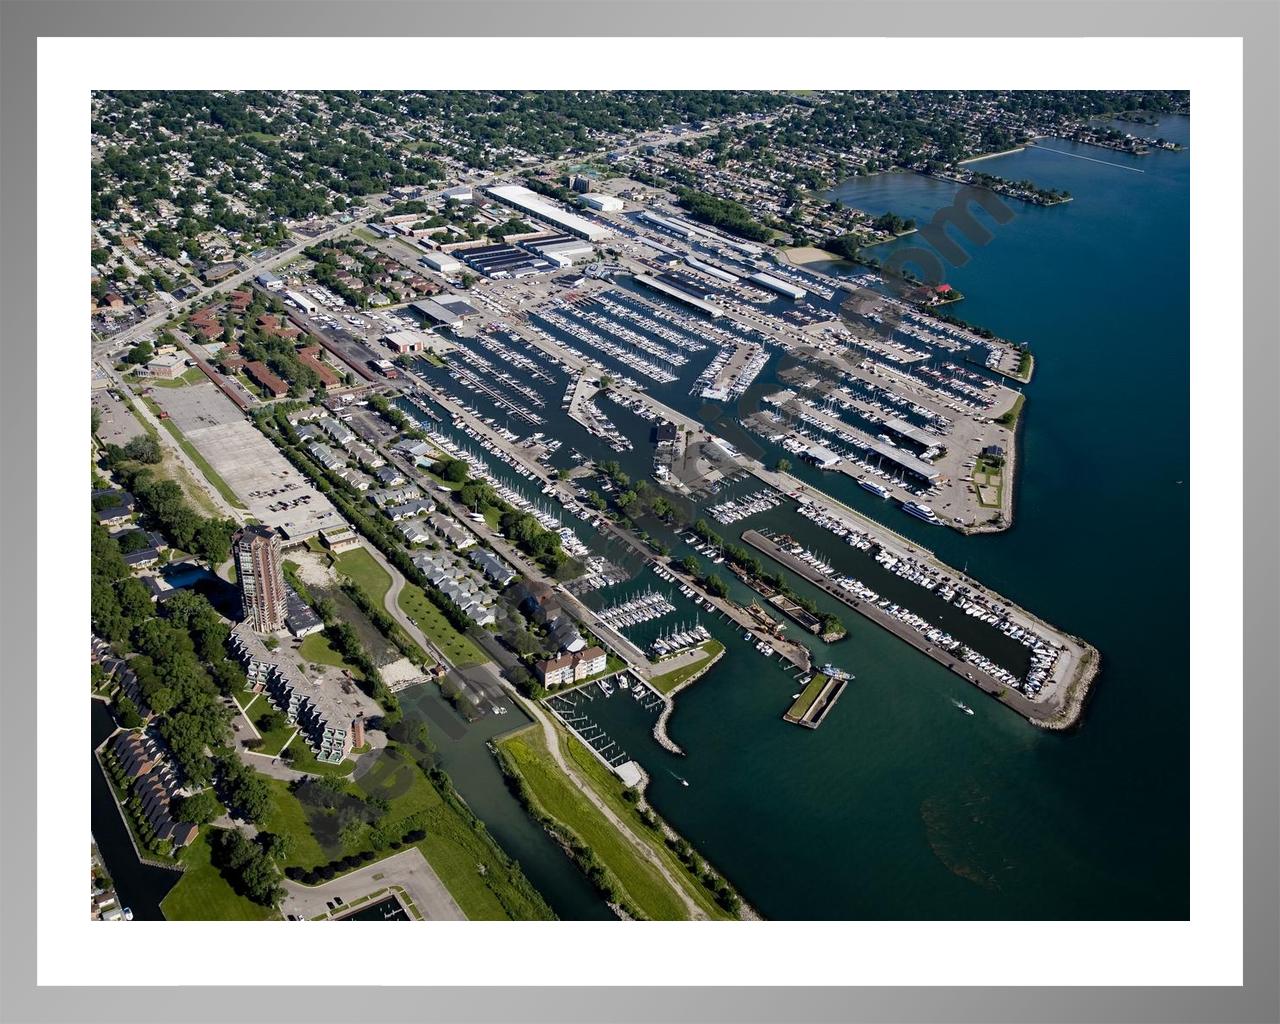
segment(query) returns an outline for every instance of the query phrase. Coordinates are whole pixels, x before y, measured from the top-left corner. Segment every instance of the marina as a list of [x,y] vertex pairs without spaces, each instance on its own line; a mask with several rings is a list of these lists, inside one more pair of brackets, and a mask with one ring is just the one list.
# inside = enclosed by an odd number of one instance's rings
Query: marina
[[[290,811],[289,793],[273,782],[267,826],[292,842],[261,845],[290,883],[422,823],[422,854],[469,918],[761,917],[778,920],[1187,920],[1192,765],[1177,753],[1188,744],[1190,445],[1187,403],[1189,172],[1189,96],[1152,91],[1118,117],[1126,92],[723,92],[691,104],[676,93],[637,93],[625,125],[608,125],[621,108],[587,91],[536,99],[499,90],[475,107],[431,94],[220,92],[212,119],[188,99],[108,89],[94,94],[93,142],[104,201],[94,206],[94,389],[129,394],[151,438],[200,518],[216,509],[278,530],[294,595],[332,625],[331,603],[354,632],[316,637],[310,676],[341,686],[322,640],[387,716],[353,752],[349,791],[375,792],[369,762],[390,765],[427,733],[421,772],[445,803],[411,822],[409,806],[430,795],[409,764],[357,845]],[[202,883],[235,914],[254,910],[225,893],[229,865],[193,846],[177,896],[159,848],[128,829],[95,758],[93,829],[124,917],[195,916],[215,904],[188,894]],[[132,518],[160,548],[124,562],[152,593],[185,584],[258,598],[257,570],[227,583],[198,568],[209,525],[179,573],[159,543],[190,549],[96,419],[95,472],[137,496]],[[121,645],[147,606],[102,591],[95,537],[95,633]],[[153,612],[203,648],[202,624],[181,601]],[[317,110],[345,156],[306,146]],[[214,793],[235,815],[234,774],[214,772]],[[183,128],[216,160],[183,160]],[[799,850],[815,886],[783,880]],[[169,178],[191,186],[170,204],[152,193]],[[370,919],[398,919],[395,901],[365,908]],[[117,726],[95,699],[94,737]],[[345,529],[316,529],[315,500]],[[176,721],[171,708],[151,723],[166,740]],[[364,543],[379,572],[342,553]],[[217,177],[224,162],[263,173]],[[588,134],[562,135],[566,110]],[[271,455],[289,479],[265,482]]]
[[665,594],[647,590],[642,594],[596,612],[600,620],[615,629],[632,627],[664,616],[674,611],[675,607]]

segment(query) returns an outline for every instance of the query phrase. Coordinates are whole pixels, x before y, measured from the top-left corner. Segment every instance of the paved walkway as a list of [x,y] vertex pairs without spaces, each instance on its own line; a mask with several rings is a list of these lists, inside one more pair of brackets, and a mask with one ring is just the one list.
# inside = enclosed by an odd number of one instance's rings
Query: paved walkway
[[447,664],[442,652],[404,611],[399,604],[399,597],[407,582],[403,575],[374,545],[365,543],[364,547],[378,564],[387,572],[391,580],[391,584],[384,598],[384,606],[389,615],[405,630],[407,634],[438,662]]
[[305,920],[330,912],[329,901],[339,896],[346,904],[392,885],[400,885],[426,920],[466,920],[466,916],[417,847],[413,847],[318,886],[308,886],[288,880],[284,882],[286,896],[281,905],[281,912],[286,915],[292,914]]
[[704,920],[708,917],[650,845],[635,835],[628,823],[621,820],[591,786],[584,782],[574,766],[566,759],[560,747],[558,732],[550,715],[536,702],[521,701],[521,705],[541,727],[546,744],[557,765],[569,780],[636,851],[639,855],[656,869],[685,906],[691,920]]

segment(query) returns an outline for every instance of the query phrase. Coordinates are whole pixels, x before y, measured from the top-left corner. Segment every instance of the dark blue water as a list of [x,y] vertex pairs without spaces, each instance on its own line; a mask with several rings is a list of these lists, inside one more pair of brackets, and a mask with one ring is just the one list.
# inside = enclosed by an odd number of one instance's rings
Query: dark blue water
[[[974,717],[958,715],[949,698],[973,698],[961,681],[886,634],[846,615],[852,635],[828,653],[859,676],[816,733],[781,721],[797,684],[719,625],[730,650],[721,666],[679,697],[670,732],[689,756],[672,758],[647,738],[652,721],[623,695],[593,702],[592,715],[651,771],[653,802],[766,916],[778,918],[1186,918],[1188,911],[1188,190],[1189,154],[1157,152],[1142,158],[1051,140],[1029,151],[983,162],[983,171],[1071,191],[1075,201],[1051,209],[1006,200],[1015,215],[946,277],[967,296],[952,312],[1032,347],[1038,363],[1024,415],[1016,526],[1002,535],[968,538],[913,522],[831,476],[811,476],[848,503],[868,510],[1050,621],[1092,641],[1102,652],[1103,668],[1081,729],[1068,735],[1043,733],[998,706],[976,701]],[[950,202],[957,188],[909,173],[855,179],[837,191],[844,201],[876,213],[889,210],[924,221]],[[1188,141],[1186,118],[1166,118],[1156,134]],[[832,539],[822,544],[839,569],[848,559]],[[797,520],[780,512],[765,518],[791,529]],[[921,244],[911,235],[892,247]]]
[[[114,801],[108,781],[95,757],[91,755],[91,792],[92,834],[114,883],[123,907],[130,907],[136,920],[164,920],[159,904],[180,878],[179,872],[139,862],[131,841],[128,829]],[[91,741],[95,748],[114,731],[115,725],[105,704],[91,700]]]

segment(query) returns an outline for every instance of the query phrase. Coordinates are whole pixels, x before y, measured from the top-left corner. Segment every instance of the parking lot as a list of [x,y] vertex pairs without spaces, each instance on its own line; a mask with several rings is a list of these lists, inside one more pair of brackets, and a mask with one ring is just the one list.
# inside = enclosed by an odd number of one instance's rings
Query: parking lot
[[331,503],[313,487],[308,478],[295,469],[217,388],[207,382],[180,389],[158,389],[153,398],[168,413],[176,425],[248,507],[248,514],[269,527],[279,528],[289,537],[307,537],[322,529],[339,526],[343,522]]
[[158,388],[152,389],[151,397],[164,409],[182,432],[189,436],[198,429],[244,421],[244,416],[236,406],[212,383],[205,378],[196,383],[183,388],[166,389]]
[[97,435],[103,443],[124,446],[132,439],[143,434],[144,430],[138,420],[119,398],[115,397],[113,390],[104,389],[94,393],[92,397],[92,405],[99,413],[99,423]]

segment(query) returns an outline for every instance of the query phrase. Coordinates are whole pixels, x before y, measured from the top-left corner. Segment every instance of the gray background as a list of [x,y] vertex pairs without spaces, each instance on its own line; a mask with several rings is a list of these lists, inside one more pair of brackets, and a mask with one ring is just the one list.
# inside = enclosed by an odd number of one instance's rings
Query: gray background
[[[6,1021],[439,1020],[507,1021],[781,1020],[990,1021],[1273,1021],[1280,1020],[1277,881],[1278,826],[1277,597],[1278,364],[1276,281],[1280,279],[1277,200],[1280,8],[1273,2],[1205,2],[833,3],[690,0],[636,4],[608,2],[270,2],[16,2],[0,0],[0,224],[3,351],[0,374],[1,581],[0,649],[5,669],[0,776],[3,786],[3,844],[0,848],[0,1018]],[[964,36],[1228,36],[1245,38],[1245,537],[1245,957],[1243,989],[1066,988],[846,989],[637,988],[602,992],[589,989],[123,988],[35,988],[35,805],[31,779],[35,718],[35,536],[35,281],[36,37],[45,36],[141,36],[578,35],[909,36],[956,36],[956,60],[964,61]],[[1151,87],[1178,88],[1178,68],[1170,68],[1168,79]],[[262,944],[287,941],[278,924]],[[67,639],[78,643],[83,631],[72,623]]]

